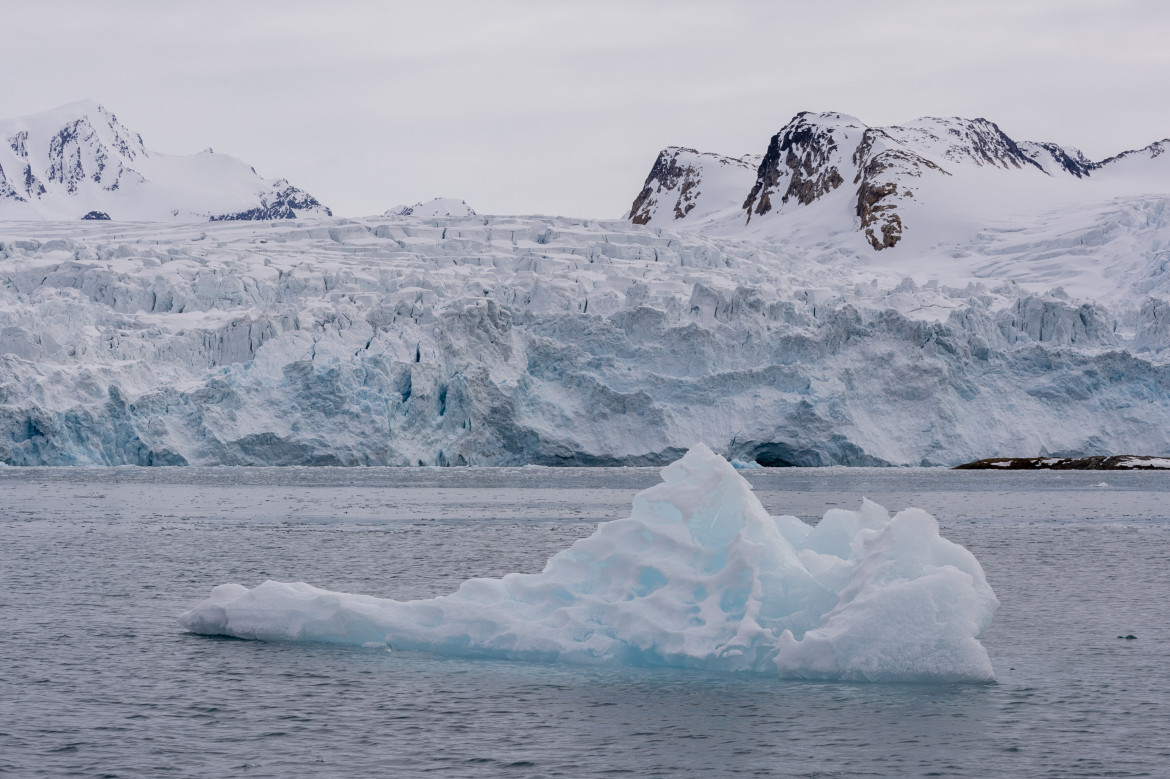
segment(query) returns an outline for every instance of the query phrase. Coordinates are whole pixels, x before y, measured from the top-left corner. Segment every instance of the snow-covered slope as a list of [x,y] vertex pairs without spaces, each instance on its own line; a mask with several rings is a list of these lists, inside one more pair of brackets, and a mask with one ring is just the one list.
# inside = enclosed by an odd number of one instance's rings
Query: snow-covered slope
[[473,216],[477,214],[464,200],[439,197],[426,202],[420,202],[413,205],[400,205],[385,212],[384,216],[447,217],[452,216]]
[[[1028,225],[1042,218],[1043,212],[1124,197],[1170,194],[1170,139],[1093,164],[1078,151],[1052,143],[1016,142],[987,119],[925,118],[896,127],[869,127],[854,117],[836,113],[805,113],[800,113],[772,137],[751,183],[722,181],[718,196],[707,195],[702,212],[690,213],[686,208],[660,209],[648,215],[638,210],[651,188],[660,202],[684,201],[688,192],[705,188],[701,170],[686,176],[663,177],[663,161],[677,150],[668,149],[656,160],[644,188],[635,200],[631,221],[712,235],[775,239],[819,246],[827,240],[853,251],[864,246],[893,252],[883,262],[887,267],[912,265],[928,254],[962,250],[983,231],[1005,224]],[[719,157],[688,152],[691,157]]]
[[191,156],[171,156],[147,150],[140,135],[125,128],[104,106],[85,100],[37,115],[0,121],[0,220],[50,220],[185,221],[252,220],[331,216],[331,212],[310,195],[281,179],[264,179],[240,160],[208,150]]
[[1165,193],[1170,185],[1170,137],[1153,143],[1143,149],[1124,152],[1095,165],[1092,172],[1093,178],[1121,193],[1129,192],[1146,193],[1150,192]]
[[689,224],[698,224],[725,218],[738,211],[742,204],[737,200],[754,179],[760,160],[759,156],[732,158],[683,148],[671,147],[662,151],[655,162],[643,188],[632,204],[629,218],[633,223],[643,225],[671,224],[674,220],[686,218]]
[[[699,440],[730,457],[773,465],[951,464],[991,456],[1128,453],[1170,456],[1170,196],[1126,196],[1046,211],[978,231],[961,249],[927,252],[900,266],[864,243],[716,237],[617,222],[495,216],[157,225],[93,222],[0,224],[0,461],[12,464],[642,464],[669,461]],[[768,196],[783,211],[783,186]]]

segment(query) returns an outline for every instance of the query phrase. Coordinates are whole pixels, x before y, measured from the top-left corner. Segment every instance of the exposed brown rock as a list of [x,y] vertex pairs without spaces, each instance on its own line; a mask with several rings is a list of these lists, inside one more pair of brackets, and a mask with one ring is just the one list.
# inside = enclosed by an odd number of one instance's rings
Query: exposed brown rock
[[683,219],[695,206],[695,201],[700,193],[698,189],[702,173],[693,166],[679,163],[678,158],[679,152],[699,153],[689,149],[667,149],[660,153],[646,180],[643,188],[632,203],[630,220],[635,224],[646,225],[652,218],[658,195],[678,188],[680,196],[672,208],[676,219]]
[[[688,176],[681,187],[679,198],[674,207],[675,219],[683,219],[695,206],[695,201],[701,192],[697,189],[698,181]],[[687,168],[688,174],[693,172],[693,169]]]
[[651,217],[651,211],[648,205],[656,190],[649,186],[645,186],[633,202],[631,209],[631,221],[636,224],[643,225],[647,224]]
[[[698,174],[693,167],[679,165],[677,158],[677,150],[667,150],[660,153],[647,178],[643,189],[635,199],[631,207],[631,221],[636,224],[648,224],[653,214],[653,206],[657,203],[655,195],[675,189],[683,179],[688,179],[684,184],[684,190],[695,183],[689,179]],[[676,219],[686,215],[677,204],[675,209]]]
[[843,177],[831,162],[838,145],[831,131],[805,120],[807,113],[798,114],[783,130],[772,137],[768,150],[760,165],[756,183],[743,203],[749,223],[753,213],[762,216],[773,209],[771,195],[777,192],[783,180],[787,177],[788,183],[780,200],[782,204],[794,199],[802,205],[808,205],[844,183]]
[[[889,149],[874,153],[875,142],[882,138],[894,142],[883,130],[870,128],[866,130],[853,156],[853,162],[858,168],[853,182],[858,185],[856,212],[866,239],[876,251],[893,247],[901,239],[904,225],[897,209],[899,191],[896,178],[921,176],[924,168],[950,175],[928,159],[900,149]],[[901,197],[913,197],[911,190],[902,189]]]

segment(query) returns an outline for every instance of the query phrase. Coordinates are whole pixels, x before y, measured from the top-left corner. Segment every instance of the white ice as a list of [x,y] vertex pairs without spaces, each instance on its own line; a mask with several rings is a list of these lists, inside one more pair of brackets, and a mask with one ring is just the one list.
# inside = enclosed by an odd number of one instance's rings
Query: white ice
[[600,524],[594,534],[552,557],[541,573],[468,580],[452,595],[406,602],[322,590],[306,584],[268,581],[250,590],[236,583],[216,586],[210,597],[180,618],[181,625],[196,633],[275,641],[301,641],[428,651],[449,655],[644,666],[672,666],[732,672],[779,673],[782,677],[850,680],[980,682],[995,679],[990,660],[978,637],[988,627],[998,602],[973,554],[940,536],[936,520],[919,509],[907,509],[891,518],[883,508],[866,500],[858,511],[830,510],[814,528],[791,516],[770,517],[736,469],[702,444],[662,470],[663,483],[637,494],[630,517]]
[[1128,457],[1119,461],[1118,465],[1123,468],[1143,468],[1170,469],[1170,458],[1144,457]]

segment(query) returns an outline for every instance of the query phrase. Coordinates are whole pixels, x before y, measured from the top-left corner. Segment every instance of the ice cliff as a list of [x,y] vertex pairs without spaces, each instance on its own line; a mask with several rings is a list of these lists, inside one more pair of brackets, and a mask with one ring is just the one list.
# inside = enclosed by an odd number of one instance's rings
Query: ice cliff
[[994,679],[991,661],[977,637],[989,626],[998,603],[977,560],[966,549],[941,537],[934,519],[919,509],[907,509],[892,517],[881,507],[866,500],[858,511],[832,510],[813,528],[793,516],[769,517],[745,480],[726,461],[701,444],[662,471],[663,483],[636,495],[630,517],[600,524],[593,534],[551,558],[540,573],[468,580],[453,595],[405,602],[269,581],[250,590],[239,584],[222,584],[179,621],[195,633],[274,641],[303,641],[509,659],[645,666],[673,666],[730,672],[779,673],[782,677],[866,681],[988,682]]
[[701,439],[729,457],[771,465],[953,464],[990,456],[1089,455],[1115,451],[1170,455],[1170,197],[1155,195],[1115,197],[1029,213],[1026,220],[997,223],[917,253],[875,252],[850,231],[803,238],[721,237],[613,221],[487,216],[389,216],[355,220],[132,224],[104,221],[0,223],[0,461],[11,464],[551,464],[662,464]]

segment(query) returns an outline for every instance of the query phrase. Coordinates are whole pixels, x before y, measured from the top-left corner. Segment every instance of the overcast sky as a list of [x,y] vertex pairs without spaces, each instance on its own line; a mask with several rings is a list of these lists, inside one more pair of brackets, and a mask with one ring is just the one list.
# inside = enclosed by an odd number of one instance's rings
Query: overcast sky
[[33,113],[87,97],[101,102],[156,151],[184,155],[208,147],[241,158],[267,177],[286,177],[344,216],[361,216],[437,196],[462,197],[481,213],[535,213],[615,218],[628,208],[662,146],[680,145],[732,155],[765,152],[769,137],[800,110],[841,110],[871,125],[897,124],[924,115],[985,116],[1017,140],[1048,140],[1079,147],[1093,160],[1170,136],[1170,4],[1159,0],[1028,0],[762,1],[544,0],[369,2],[279,0],[44,2],[3,3],[4,76],[0,86],[0,119]]

